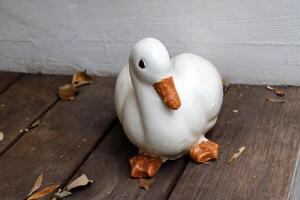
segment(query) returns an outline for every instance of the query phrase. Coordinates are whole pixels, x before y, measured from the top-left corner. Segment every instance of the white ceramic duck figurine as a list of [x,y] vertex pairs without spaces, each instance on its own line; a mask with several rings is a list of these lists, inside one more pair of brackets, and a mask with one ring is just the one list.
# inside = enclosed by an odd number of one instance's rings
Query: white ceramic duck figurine
[[136,177],[153,177],[163,162],[169,159],[176,159],[188,153],[193,160],[198,163],[202,163],[218,157],[218,153],[219,145],[205,138],[204,134],[213,127],[217,120],[217,116],[221,107],[223,96],[223,86],[221,77],[215,67],[207,60],[197,55],[184,53],[177,56],[171,59],[166,48],[161,42],[156,39],[150,38],[145,38],[136,43],[132,49],[129,58],[129,65],[125,66],[119,75],[117,80],[115,92],[115,105],[117,115],[129,140],[141,150],[137,155],[130,159],[131,167],[131,176]]

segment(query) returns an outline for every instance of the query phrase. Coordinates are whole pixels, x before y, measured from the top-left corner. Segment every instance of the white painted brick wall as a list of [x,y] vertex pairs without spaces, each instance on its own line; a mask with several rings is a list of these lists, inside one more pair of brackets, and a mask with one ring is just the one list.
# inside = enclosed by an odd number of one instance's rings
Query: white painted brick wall
[[65,74],[70,74],[79,69],[87,69],[91,73],[101,75],[117,74],[126,62],[129,50],[134,43],[144,37],[155,37],[164,42],[172,55],[184,52],[191,52],[204,56],[213,62],[226,80],[233,83],[272,84],[289,84],[300,85],[300,1],[292,0],[228,0],[224,1],[212,0],[192,0],[188,1],[172,0],[157,0],[149,1],[127,0],[5,0],[0,0],[0,70]]

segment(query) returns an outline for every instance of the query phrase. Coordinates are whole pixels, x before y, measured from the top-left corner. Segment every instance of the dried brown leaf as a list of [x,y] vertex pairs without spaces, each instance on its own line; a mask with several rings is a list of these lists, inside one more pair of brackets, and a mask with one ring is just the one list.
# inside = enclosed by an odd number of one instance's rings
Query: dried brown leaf
[[50,186],[43,189],[42,190],[35,193],[28,197],[27,200],[35,200],[45,196],[53,192],[59,188],[61,186],[59,185],[52,185],[54,186]]
[[274,89],[274,87],[267,85],[266,88],[271,91],[275,90]]
[[0,132],[0,143],[4,138],[4,133],[2,132]]
[[66,84],[66,85],[59,87],[58,92],[59,97],[63,100],[65,101],[74,100],[75,95],[77,91],[74,85],[70,84]]
[[245,146],[243,146],[239,148],[238,152],[234,153],[230,159],[229,159],[227,163],[230,164],[240,156],[245,150],[246,149]]
[[43,181],[44,172],[40,174],[33,185],[31,190],[27,196],[28,197],[38,190],[41,186]]
[[149,189],[152,183],[152,180],[151,179],[141,178],[139,180],[139,186],[144,189],[146,190],[150,190]]
[[275,88],[274,91],[274,93],[280,96],[284,96],[285,94],[285,92],[283,88]]
[[84,72],[76,72],[73,76],[72,83],[75,87],[79,87],[87,84],[91,84],[92,82],[92,80],[90,76],[88,75],[87,75],[86,71],[82,71]]
[[77,178],[71,182],[71,183],[67,185],[67,190],[69,191],[75,188],[88,185],[89,183],[93,183],[95,181],[93,180],[88,179],[86,175],[84,174],[83,174]]
[[267,102],[274,103],[285,103],[287,102],[283,99],[274,98],[270,97],[267,97],[266,100]]
[[280,87],[266,86],[266,88],[274,93],[279,96],[284,96],[285,94],[285,93],[284,89]]

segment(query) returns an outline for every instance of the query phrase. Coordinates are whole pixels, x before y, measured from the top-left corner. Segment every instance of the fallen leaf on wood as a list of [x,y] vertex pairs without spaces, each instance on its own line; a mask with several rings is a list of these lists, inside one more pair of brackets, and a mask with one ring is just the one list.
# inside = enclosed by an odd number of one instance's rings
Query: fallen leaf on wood
[[274,87],[267,85],[266,88],[271,91],[275,90],[274,89]]
[[69,191],[75,188],[88,185],[89,184],[94,182],[94,180],[92,180],[88,179],[86,175],[84,174],[74,180],[69,184],[67,186],[67,190]]
[[0,132],[0,143],[4,138],[4,133],[2,132]]
[[235,113],[238,113],[238,109],[235,109],[231,112]]
[[88,84],[92,83],[92,80],[90,76],[88,75],[87,75],[86,71],[82,71],[84,72],[77,72],[73,75],[72,84],[73,85],[76,87],[78,87]]
[[277,95],[280,96],[284,96],[285,94],[285,93],[284,89],[280,87],[266,86],[267,89],[273,92]]
[[152,180],[151,179],[141,178],[139,180],[139,185],[140,187],[146,189],[144,190],[148,190],[150,187],[152,183]]
[[233,155],[227,163],[230,164],[231,163],[239,157],[245,150],[246,149],[245,146],[241,146],[243,147],[240,147],[238,152],[233,154]]
[[59,199],[62,199],[68,196],[72,195],[72,193],[68,191],[64,190],[63,192],[60,188],[59,191],[55,193],[55,197]]
[[27,196],[28,197],[30,196],[40,188],[42,184],[43,180],[44,172],[40,174],[33,185],[31,190]]
[[28,197],[27,200],[35,200],[47,195],[53,192],[61,186],[59,185],[52,185],[54,186],[50,186],[43,189],[42,190],[35,193]]
[[59,87],[58,92],[59,97],[63,100],[66,101],[74,100],[74,97],[77,91],[74,85],[70,84],[66,84],[66,85]]
[[270,97],[267,97],[266,100],[267,102],[276,103],[285,103],[287,102],[283,99],[279,99]]
[[33,124],[32,124],[30,128],[34,128],[38,126],[39,126],[40,122],[40,120],[35,121]]

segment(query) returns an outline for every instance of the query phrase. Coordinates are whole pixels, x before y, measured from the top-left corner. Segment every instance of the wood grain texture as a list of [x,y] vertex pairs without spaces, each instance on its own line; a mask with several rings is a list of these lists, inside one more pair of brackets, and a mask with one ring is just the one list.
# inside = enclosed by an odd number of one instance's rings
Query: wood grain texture
[[94,80],[93,84],[80,89],[80,94],[76,97],[74,101],[66,102],[59,102],[48,112],[41,118],[41,124],[37,127],[25,135],[0,158],[0,195],[1,199],[23,199],[30,190],[33,182],[41,172],[45,171],[44,181],[43,185],[47,186],[54,183],[61,184],[68,180],[77,168],[93,148],[98,141],[115,118],[113,103],[113,88],[115,79],[111,78],[99,78]]
[[0,72],[0,93],[2,92],[8,87],[15,81],[20,77],[23,75],[19,73],[2,72]]
[[127,140],[122,130],[120,123],[118,123],[108,134],[104,140],[92,154],[75,175],[73,179],[83,173],[87,174],[89,178],[96,180],[91,186],[72,195],[72,199],[78,199],[82,200],[89,199],[134,199],[166,199],[168,195],[172,190],[175,184],[177,179],[186,165],[186,160],[183,158],[177,160],[164,163],[158,174],[153,178],[153,182],[149,190],[147,191],[139,187],[138,179],[130,178],[130,171],[129,158],[133,156],[137,153],[137,149]]
[[[56,91],[57,87],[69,81],[69,77],[64,77],[33,75],[25,75],[12,85],[0,95],[0,104],[6,104],[0,111],[0,131],[5,129],[5,139],[0,144],[0,151],[5,145],[10,148],[0,158],[0,199],[23,199],[30,190],[32,185],[41,172],[45,171],[43,187],[53,184],[60,184],[64,185],[83,173],[95,180],[93,184],[81,190],[75,191],[69,199],[211,199],[215,200],[250,199],[298,199],[299,171],[295,170],[296,162],[300,144],[300,87],[287,87],[285,98],[287,102],[283,104],[266,103],[265,98],[276,96],[262,86],[249,86],[241,85],[231,86],[225,95],[224,102],[217,124],[207,135],[211,140],[220,143],[222,152],[219,159],[208,165],[197,165],[186,157],[165,163],[160,171],[153,179],[153,183],[148,191],[140,188],[137,179],[130,178],[130,168],[128,159],[137,153],[137,149],[125,138],[120,122],[116,123],[113,102],[113,96],[114,78],[97,78],[92,85],[80,88],[79,94],[74,101],[56,103]],[[41,124],[21,137],[17,135],[19,129],[24,128],[33,120],[41,115]],[[242,146],[246,146],[246,151],[231,164],[227,164],[228,159]],[[9,141],[15,141],[14,145],[9,146]],[[231,112],[237,108],[238,113]],[[50,105],[51,109],[47,111]]]
[[[196,165],[191,161],[187,166],[179,181],[171,195],[170,199],[211,199],[215,200],[234,199],[252,199],[263,200],[267,199],[278,200],[287,199],[296,161],[300,143],[300,136],[299,132],[300,128],[300,106],[299,102],[300,92],[300,88],[289,87],[286,95],[287,103],[283,104],[274,104],[265,101],[266,96],[272,96],[272,93],[263,87],[253,86],[232,86],[225,96],[224,104],[220,116],[219,120],[209,136],[212,140],[221,144],[222,153],[219,160],[213,162],[209,165]],[[226,162],[243,144],[247,150],[235,161],[230,165]],[[238,113],[232,113],[233,109],[238,109]]]
[[296,164],[296,167],[294,172],[293,179],[291,184],[289,193],[288,200],[296,200],[300,199],[300,147],[299,149],[298,156]]
[[0,104],[4,104],[4,107],[0,107],[0,131],[4,132],[6,138],[1,142],[0,149],[0,155],[16,140],[23,134],[18,131],[26,128],[46,110],[54,103],[57,101],[57,97],[56,92],[58,87],[70,81],[71,77],[67,76],[63,76],[29,75],[25,75],[16,82],[1,95],[0,96]]

